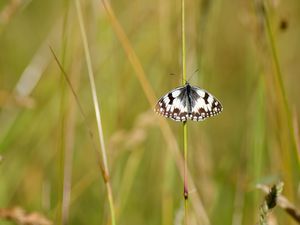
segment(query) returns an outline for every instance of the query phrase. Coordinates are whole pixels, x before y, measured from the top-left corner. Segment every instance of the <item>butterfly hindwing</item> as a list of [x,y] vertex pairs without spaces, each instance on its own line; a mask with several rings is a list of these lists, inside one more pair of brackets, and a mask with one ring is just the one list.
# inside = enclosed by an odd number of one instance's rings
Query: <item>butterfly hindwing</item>
[[177,87],[179,88],[174,89],[161,98],[159,100],[156,105],[155,110],[158,114],[159,114],[172,119],[176,121],[186,121],[188,118],[188,104],[187,99],[188,101],[185,91],[185,87]]

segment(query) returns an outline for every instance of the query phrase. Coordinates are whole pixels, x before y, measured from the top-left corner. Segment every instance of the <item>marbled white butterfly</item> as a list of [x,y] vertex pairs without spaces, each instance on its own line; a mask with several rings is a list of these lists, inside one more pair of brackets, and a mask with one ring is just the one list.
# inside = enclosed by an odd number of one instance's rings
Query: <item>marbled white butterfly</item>
[[181,121],[183,122],[189,119],[195,121],[200,121],[212,116],[219,114],[223,109],[221,104],[215,97],[205,90],[195,86],[191,86],[188,82],[186,85],[176,88],[172,90],[162,97],[160,98],[155,107],[155,111],[159,114],[172,119],[176,121]]

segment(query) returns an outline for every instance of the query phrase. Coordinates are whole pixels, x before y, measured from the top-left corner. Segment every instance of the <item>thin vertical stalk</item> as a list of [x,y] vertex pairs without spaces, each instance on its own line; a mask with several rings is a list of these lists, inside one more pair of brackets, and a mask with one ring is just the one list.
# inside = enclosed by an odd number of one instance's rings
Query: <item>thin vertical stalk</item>
[[181,11],[182,17],[182,22],[181,20],[182,26],[182,31],[181,29],[182,35],[182,84],[185,85],[186,81],[186,56],[185,39],[185,0],[183,0],[181,1],[182,5],[182,13]]
[[187,171],[187,154],[188,150],[187,141],[187,135],[188,131],[187,128],[187,124],[185,121],[183,124],[183,137],[184,155],[184,192],[185,210],[185,225],[189,224],[188,223],[188,181],[187,176],[188,178]]
[[[58,208],[56,218],[56,223],[59,225],[63,225],[63,221],[64,213],[63,206],[64,202],[63,200],[65,195],[64,188],[65,175],[64,171],[65,163],[65,157],[66,153],[65,144],[66,139],[65,137],[66,131],[65,133],[66,128],[65,124],[66,118],[65,108],[66,102],[66,95],[65,84],[62,75],[61,77],[61,84],[60,113],[60,130],[58,140],[59,138],[59,169],[58,173],[59,177],[59,181],[58,204]],[[62,65],[66,64],[65,63],[66,53],[66,42],[67,44],[66,38],[67,36],[66,31],[68,15],[68,7],[66,3],[65,6],[65,12],[62,27],[62,50],[61,57]]]
[[[187,155],[188,151],[187,138],[187,122],[183,122],[183,138],[184,158],[184,198],[185,214],[184,219],[185,225],[189,224],[188,223],[188,188],[187,169]],[[182,22],[181,20],[182,26],[182,53],[182,85],[185,85],[186,81],[186,57],[185,38],[185,0],[181,0],[182,8],[181,12],[182,16]]]
[[112,225],[116,225],[115,218],[115,213],[113,201],[112,190],[110,180],[108,165],[105,145],[104,143],[104,139],[102,125],[100,112],[100,108],[96,91],[96,87],[92,67],[90,55],[86,33],[83,21],[83,17],[82,15],[80,1],[76,0],[76,8],[79,22],[80,28],[83,44],[88,71],[89,78],[91,87],[93,101],[97,124],[99,138],[101,149],[102,160],[104,172],[103,176],[105,184],[107,189],[107,193],[110,209],[112,224]]
[[277,49],[276,48],[274,36],[269,17],[267,4],[265,2],[264,4],[265,14],[266,14],[264,17],[266,22],[267,34],[270,41],[272,55],[274,64],[275,64],[276,76],[277,81],[279,85],[279,89],[283,100],[285,113],[286,113],[286,117],[288,122],[288,127],[292,141],[292,145],[296,156],[297,154],[298,158],[297,165],[299,169],[300,158],[299,149],[297,149],[297,143],[294,134],[294,127],[293,127],[291,111],[289,105],[287,95],[285,91],[284,84],[282,76],[282,73],[278,57]]
[[[60,205],[59,210],[61,210],[59,215],[60,217],[58,222],[63,225],[67,224],[69,213],[71,191],[72,173],[72,167],[73,149],[74,139],[73,141],[74,131],[74,104],[70,101],[70,95],[67,103],[66,99],[66,91],[65,84],[63,78],[63,72],[61,71],[62,92],[61,103],[61,113],[62,117],[61,126],[61,136],[62,140],[61,143],[62,165],[62,183],[61,181],[62,189],[62,195],[59,203]],[[64,65],[66,56],[67,40],[67,30],[69,11],[69,0],[64,0],[64,10],[65,10],[63,23],[62,30],[62,36],[61,38],[63,42],[62,65]],[[66,112],[64,107],[66,103],[70,106],[70,111]]]

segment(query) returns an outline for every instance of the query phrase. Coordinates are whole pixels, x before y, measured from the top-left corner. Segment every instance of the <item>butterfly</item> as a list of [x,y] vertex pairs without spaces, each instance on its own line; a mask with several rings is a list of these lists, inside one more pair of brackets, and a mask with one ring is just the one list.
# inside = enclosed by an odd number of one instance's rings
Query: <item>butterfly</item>
[[223,109],[222,104],[211,94],[205,90],[195,86],[193,86],[188,83],[187,82],[184,86],[178,87],[172,90],[165,95],[159,99],[155,107],[155,111],[159,114],[173,120],[183,122],[189,119],[195,121],[200,121],[204,120],[209,117],[214,116],[220,113]]

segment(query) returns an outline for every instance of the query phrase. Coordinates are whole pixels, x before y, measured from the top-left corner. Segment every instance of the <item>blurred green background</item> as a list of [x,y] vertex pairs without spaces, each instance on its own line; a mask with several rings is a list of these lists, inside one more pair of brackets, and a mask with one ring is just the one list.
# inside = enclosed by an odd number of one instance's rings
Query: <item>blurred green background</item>
[[[191,174],[190,205],[189,210],[190,224],[204,224],[206,214],[210,224],[251,225],[259,221],[259,208],[264,196],[254,185],[260,183],[271,185],[281,180],[285,183],[283,194],[299,208],[299,134],[298,130],[300,106],[299,78],[300,64],[300,2],[296,0],[280,1],[268,1],[266,14],[260,9],[260,1],[219,1],[195,0],[186,2],[186,21],[187,73],[191,83],[209,91],[222,102],[224,110],[220,115],[202,122],[188,122],[189,144],[188,166]],[[110,214],[105,185],[98,167],[91,138],[86,127],[90,127],[98,147],[97,125],[75,1],[62,1],[0,0],[0,208],[8,208],[19,206],[27,212],[39,212],[56,224],[87,224],[110,224]],[[100,107],[116,214],[117,224],[128,225],[161,225],[181,224],[184,211],[182,181],[175,151],[168,143],[173,141],[182,153],[182,124],[169,120],[161,127],[158,116],[153,111],[153,102],[149,102],[145,94],[145,85],[153,89],[156,99],[181,83],[181,2],[172,0],[150,1],[137,1],[115,0],[109,1],[117,20],[111,20],[101,1],[80,1],[86,30]],[[85,120],[48,46],[53,48],[70,79],[85,114]],[[274,224],[296,224],[282,209],[276,208],[270,217]],[[120,37],[115,31],[115,22],[119,23],[129,41],[122,44]],[[132,55],[125,50],[128,46],[133,48],[139,61],[132,60]],[[173,138],[163,135],[162,130],[170,126]],[[145,80],[136,74],[144,74],[138,68],[139,62],[145,72]],[[0,225],[15,224],[1,218]],[[271,31],[267,29],[265,17],[269,19]],[[62,205],[62,199],[69,204]],[[67,187],[63,192],[63,182]],[[274,61],[278,55],[278,64]]]

